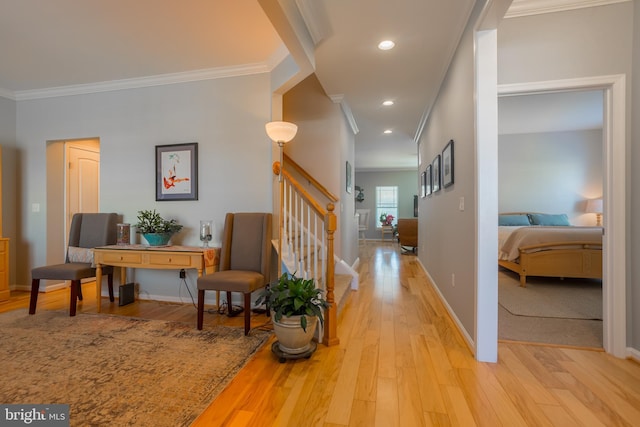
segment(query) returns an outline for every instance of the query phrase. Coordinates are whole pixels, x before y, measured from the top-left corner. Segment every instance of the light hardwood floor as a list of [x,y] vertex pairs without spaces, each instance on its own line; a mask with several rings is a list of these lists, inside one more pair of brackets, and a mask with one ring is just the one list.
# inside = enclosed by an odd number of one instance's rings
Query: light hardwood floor
[[[499,363],[477,363],[438,299],[413,255],[400,255],[397,245],[389,243],[376,245],[369,242],[361,248],[360,290],[353,294],[339,316],[340,345],[328,348],[321,345],[311,359],[279,363],[271,353],[269,341],[195,422],[193,426],[477,426],[640,426],[640,365],[632,361],[616,359],[600,351],[510,343],[499,344]],[[195,325],[196,314],[194,306],[143,301],[122,307],[103,301],[103,311],[123,315],[191,322]],[[40,295],[38,310],[68,308],[68,290]],[[9,302],[0,303],[0,312],[28,307],[28,293],[14,292]],[[205,328],[218,324],[242,325],[242,316],[230,319],[216,314],[205,316]],[[79,305],[78,312],[95,310],[93,284],[84,286],[85,300]],[[266,317],[257,315],[252,319],[254,327],[264,322]]]

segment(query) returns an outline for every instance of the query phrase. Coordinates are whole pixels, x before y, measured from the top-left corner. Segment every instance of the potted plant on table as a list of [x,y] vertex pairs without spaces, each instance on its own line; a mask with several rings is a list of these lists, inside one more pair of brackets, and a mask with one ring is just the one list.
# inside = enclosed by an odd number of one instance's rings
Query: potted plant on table
[[[261,292],[255,303],[259,305],[265,302],[267,309],[275,312],[273,320],[274,324],[274,331],[278,340],[272,348],[277,355],[275,347],[287,355],[309,357],[315,348],[312,343],[312,339],[315,332],[318,320],[322,326],[324,310],[330,306],[323,296],[324,290],[316,288],[314,279],[305,279],[297,277],[293,274],[285,273],[276,282],[271,284]],[[281,363],[283,358],[281,354]]]
[[150,246],[158,246],[167,245],[172,235],[180,231],[183,227],[175,219],[167,220],[163,219],[155,210],[143,210],[139,211],[137,216],[138,222],[135,226],[136,228],[136,232],[142,234],[143,236]]
[[382,213],[379,219],[381,223],[382,226],[392,226],[393,221],[395,218],[393,215]]

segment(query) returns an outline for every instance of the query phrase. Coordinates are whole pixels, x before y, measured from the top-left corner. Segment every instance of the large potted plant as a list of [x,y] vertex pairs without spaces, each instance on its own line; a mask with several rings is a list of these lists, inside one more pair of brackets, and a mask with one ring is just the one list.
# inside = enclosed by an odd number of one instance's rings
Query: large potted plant
[[312,354],[312,340],[318,320],[322,326],[324,310],[330,306],[323,296],[324,290],[316,288],[314,279],[305,279],[297,277],[293,274],[285,273],[275,282],[271,284],[262,291],[255,303],[259,305],[264,302],[269,310],[273,310],[274,331],[278,340],[276,344],[280,351],[289,355]]
[[163,219],[155,210],[143,210],[139,211],[137,216],[138,222],[135,226],[136,228],[136,232],[142,234],[143,236],[150,246],[158,246],[167,245],[172,235],[180,231],[183,227],[175,219],[167,220]]

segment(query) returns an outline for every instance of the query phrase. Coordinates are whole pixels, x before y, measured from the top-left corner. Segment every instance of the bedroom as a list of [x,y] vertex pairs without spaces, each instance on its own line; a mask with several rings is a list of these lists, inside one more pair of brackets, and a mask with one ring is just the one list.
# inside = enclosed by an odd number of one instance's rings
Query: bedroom
[[[498,148],[499,170],[499,213],[528,212],[551,214],[565,214],[571,226],[596,226],[596,214],[586,212],[587,200],[603,197],[603,155],[602,140],[603,118],[603,91],[587,91],[503,97],[499,100],[499,141]],[[602,319],[602,280],[592,280],[527,277],[527,287],[519,287],[519,275],[500,266],[499,277],[499,334],[502,338],[570,345],[602,347],[602,321],[593,319]]]

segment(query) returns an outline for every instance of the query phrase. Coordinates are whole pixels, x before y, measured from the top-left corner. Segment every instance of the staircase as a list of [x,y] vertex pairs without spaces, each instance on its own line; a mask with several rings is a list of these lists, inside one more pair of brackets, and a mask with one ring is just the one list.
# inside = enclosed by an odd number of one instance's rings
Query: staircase
[[[304,279],[314,278],[317,287],[325,291],[326,300],[331,304],[324,315],[324,332],[322,340],[325,345],[335,345],[339,343],[337,332],[337,314],[347,300],[352,288],[357,286],[357,274],[336,274],[336,264],[341,262],[334,257],[334,235],[337,225],[334,203],[338,202],[338,198],[334,196],[297,164],[285,155],[284,159],[285,167],[282,171],[279,181],[280,192],[279,225],[279,236],[276,245],[280,260],[279,267],[279,275],[286,271]],[[291,173],[304,178],[309,184],[306,189]],[[274,174],[280,175],[281,167],[279,162],[274,162],[273,167]],[[349,269],[339,265],[340,271],[348,272]],[[325,198],[324,206],[317,198]]]

